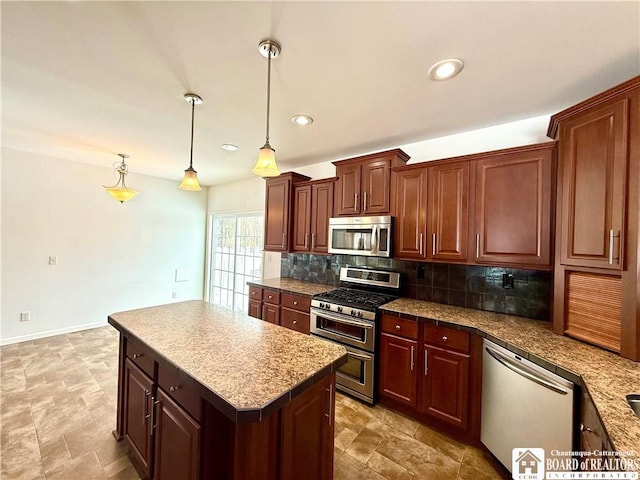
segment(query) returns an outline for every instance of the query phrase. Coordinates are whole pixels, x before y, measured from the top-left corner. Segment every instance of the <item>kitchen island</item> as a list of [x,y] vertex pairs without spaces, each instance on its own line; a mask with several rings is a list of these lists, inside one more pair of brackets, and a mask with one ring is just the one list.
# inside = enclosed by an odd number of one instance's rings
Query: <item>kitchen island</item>
[[202,301],[190,301],[111,314],[108,320],[120,333],[119,369],[116,438],[126,440],[142,474],[152,479],[331,479],[333,475],[333,428],[335,397],[335,371],[347,358],[343,347],[264,322]]

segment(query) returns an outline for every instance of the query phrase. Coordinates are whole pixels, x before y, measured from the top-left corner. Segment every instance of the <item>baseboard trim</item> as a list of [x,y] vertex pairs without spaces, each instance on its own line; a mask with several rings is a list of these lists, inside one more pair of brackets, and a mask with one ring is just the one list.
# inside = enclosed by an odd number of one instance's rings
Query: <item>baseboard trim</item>
[[108,322],[104,321],[79,325],[41,332],[37,332],[32,334],[18,336],[6,338],[0,338],[0,346],[3,346],[18,343],[54,336],[68,333],[72,333],[85,330],[106,326]]

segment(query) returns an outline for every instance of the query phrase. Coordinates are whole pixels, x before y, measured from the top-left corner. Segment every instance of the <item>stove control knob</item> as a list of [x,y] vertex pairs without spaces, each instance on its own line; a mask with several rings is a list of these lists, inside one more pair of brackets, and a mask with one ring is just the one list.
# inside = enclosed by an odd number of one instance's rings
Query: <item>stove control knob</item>
[[325,305],[325,309],[329,310],[331,309],[331,305],[328,303],[326,304]]
[[343,307],[339,306],[338,305],[337,310],[340,314],[341,313],[343,312]]
[[324,306],[325,306],[323,302],[320,302],[319,304],[319,308],[324,308]]
[[356,311],[352,309],[350,312],[351,315],[354,316],[356,315]]
[[363,312],[359,311],[361,312],[358,312],[358,317],[363,317]]

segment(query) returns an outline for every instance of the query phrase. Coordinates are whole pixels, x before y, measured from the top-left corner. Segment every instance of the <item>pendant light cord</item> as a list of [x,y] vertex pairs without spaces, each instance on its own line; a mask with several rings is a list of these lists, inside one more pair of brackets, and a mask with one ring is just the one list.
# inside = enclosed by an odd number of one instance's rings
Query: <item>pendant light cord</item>
[[270,144],[269,143],[269,129],[270,107],[270,86],[271,68],[272,48],[273,47],[269,46],[268,57],[268,67],[267,90],[267,106],[266,113],[267,111],[266,118],[266,145]]
[[194,117],[195,103],[195,99],[193,98],[191,99],[192,107],[191,130],[191,134],[190,155],[190,169],[192,169],[193,148],[194,127]]

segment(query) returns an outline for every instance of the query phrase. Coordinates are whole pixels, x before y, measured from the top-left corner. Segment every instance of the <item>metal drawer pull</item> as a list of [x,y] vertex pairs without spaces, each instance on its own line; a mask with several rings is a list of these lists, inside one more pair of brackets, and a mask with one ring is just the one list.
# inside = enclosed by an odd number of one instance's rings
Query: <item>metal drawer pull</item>
[[274,297],[271,295],[269,295],[268,298],[271,299]]
[[137,359],[143,357],[143,353],[134,353],[133,355],[133,359]]
[[448,341],[448,337],[447,336],[443,336],[442,339],[442,341],[446,342]]
[[298,305],[298,301],[294,301],[293,304],[294,305]]
[[329,404],[328,413],[324,415],[328,418],[329,427],[332,423],[333,397],[333,385],[330,385],[328,391],[329,389]]
[[169,389],[170,392],[174,392],[180,389],[182,387],[179,385],[177,386],[170,386]]
[[414,360],[415,346],[411,346],[411,371],[415,370],[414,369]]
[[297,320],[293,320],[293,324],[295,325],[299,322]]
[[396,330],[400,330],[401,328],[401,326],[400,325],[396,325],[395,328]]
[[595,431],[588,427],[586,427],[582,422],[580,425],[580,430],[581,432],[585,432],[597,434]]

